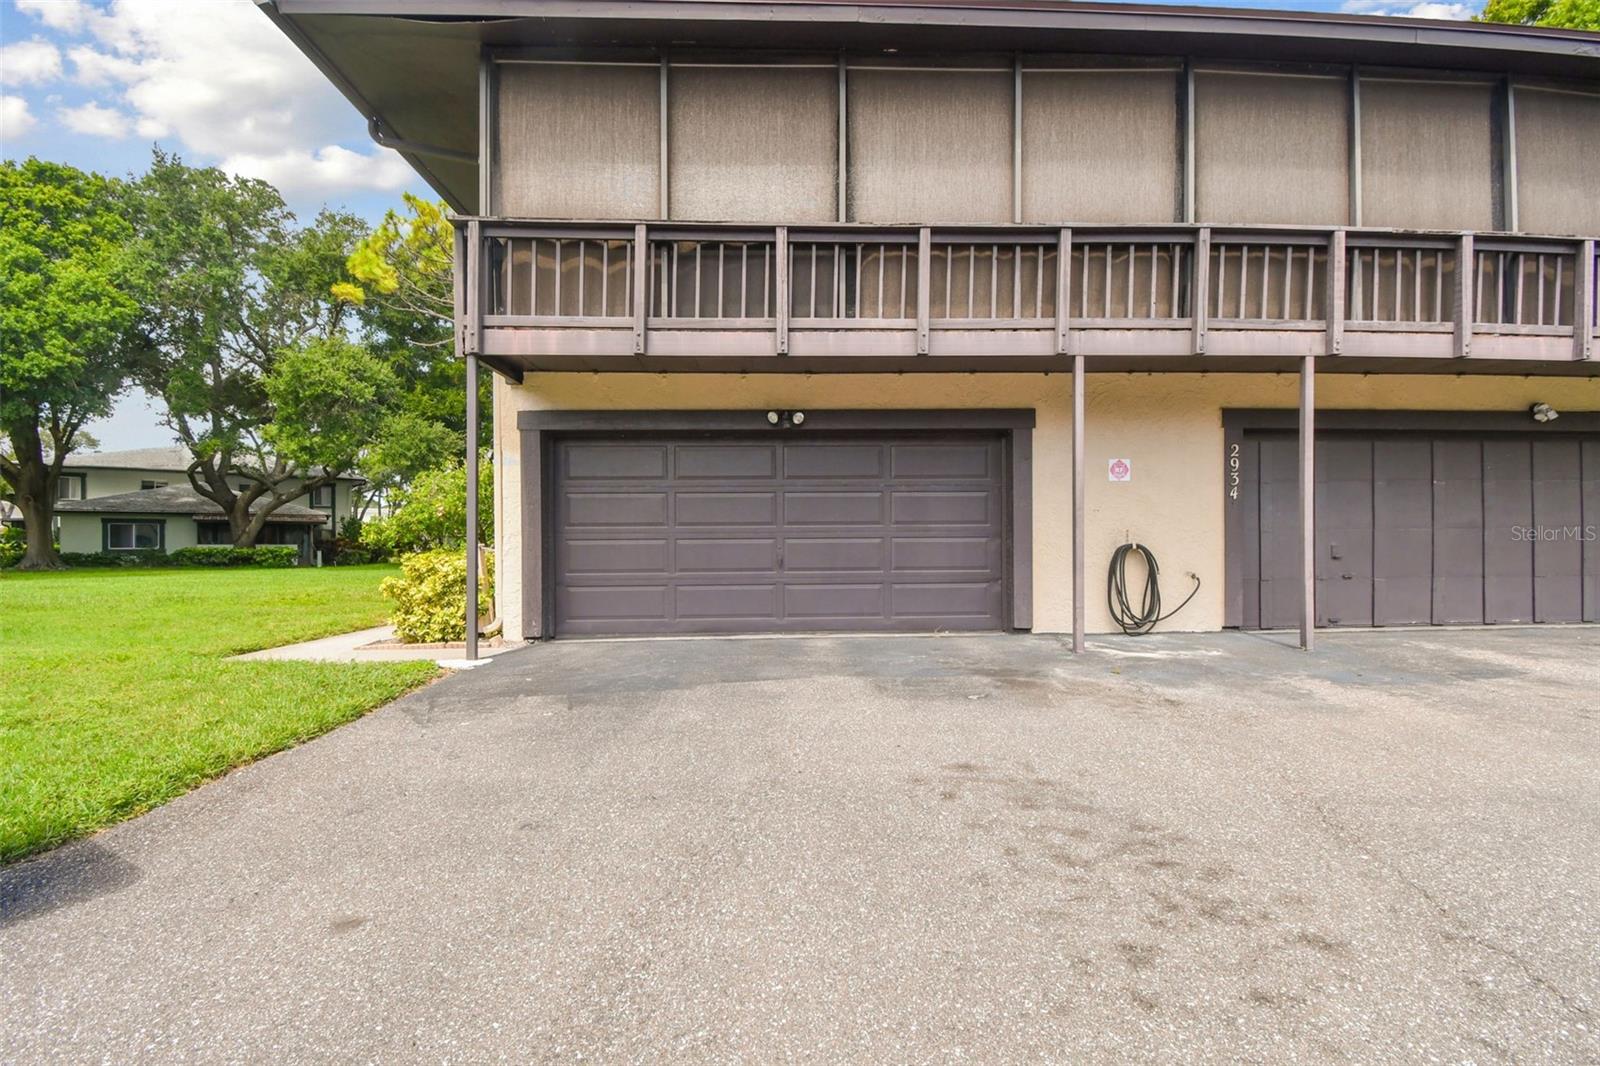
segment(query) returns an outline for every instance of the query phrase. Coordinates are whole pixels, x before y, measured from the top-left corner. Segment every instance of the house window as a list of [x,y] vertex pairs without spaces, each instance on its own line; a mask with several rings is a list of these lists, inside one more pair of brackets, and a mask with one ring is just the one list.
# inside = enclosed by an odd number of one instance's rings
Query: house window
[[104,524],[104,537],[105,549],[109,551],[160,549],[164,547],[164,522],[151,520],[107,520]]
[[146,480],[142,480],[140,486],[141,490],[149,490],[167,487],[169,482],[164,481]]
[[237,484],[237,491],[241,494],[247,494],[251,488],[251,483],[247,482],[241,482]]
[[57,500],[81,500],[86,498],[86,475],[80,474],[62,474],[58,481],[57,488]]
[[321,509],[334,509],[334,486],[328,485],[311,490],[311,507]]

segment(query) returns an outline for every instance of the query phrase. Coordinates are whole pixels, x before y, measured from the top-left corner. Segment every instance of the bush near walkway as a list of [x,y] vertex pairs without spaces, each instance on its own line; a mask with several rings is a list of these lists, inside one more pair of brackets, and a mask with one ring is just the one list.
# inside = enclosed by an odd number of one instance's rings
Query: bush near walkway
[[[456,550],[436,550],[403,556],[400,560],[402,575],[382,581],[381,591],[394,605],[391,620],[400,639],[408,643],[438,643],[465,640],[466,577],[467,571],[464,552]],[[483,617],[493,610],[492,557],[485,551],[478,591],[479,615]]]
[[393,567],[259,569],[246,567],[212,571],[141,569],[0,574],[0,861],[15,860],[157,806],[219,774],[327,731],[397,697],[437,673],[434,663],[225,662],[226,656],[380,624],[388,614],[377,587]]

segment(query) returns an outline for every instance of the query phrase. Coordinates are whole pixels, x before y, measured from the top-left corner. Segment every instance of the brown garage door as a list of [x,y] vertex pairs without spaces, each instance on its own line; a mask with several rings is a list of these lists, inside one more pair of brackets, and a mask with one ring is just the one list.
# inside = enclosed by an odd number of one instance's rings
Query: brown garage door
[[[1521,437],[1510,434],[1319,434],[1317,443],[1315,577],[1317,625],[1344,626],[1600,621],[1600,442],[1591,435]],[[1300,596],[1297,443],[1293,434],[1261,433],[1244,436],[1240,506],[1242,623],[1247,628],[1286,628],[1298,625]]]
[[554,603],[557,635],[721,632],[996,629],[1002,626],[1005,513],[1002,442],[999,436],[830,438],[797,436],[576,439],[559,440],[555,448]]

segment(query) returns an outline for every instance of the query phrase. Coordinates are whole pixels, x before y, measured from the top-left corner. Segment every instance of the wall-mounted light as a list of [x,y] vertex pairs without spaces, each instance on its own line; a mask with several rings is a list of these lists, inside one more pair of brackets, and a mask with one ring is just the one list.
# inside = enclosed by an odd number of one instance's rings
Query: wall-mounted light
[[769,424],[783,428],[791,428],[800,426],[805,422],[806,416],[802,411],[768,411],[766,417]]
[[776,425],[780,422],[780,412],[773,410],[769,410],[766,415],[766,418],[769,424]]
[[1530,409],[1530,414],[1535,421],[1541,423],[1547,423],[1555,421],[1560,414],[1547,403],[1539,402],[1532,405]]
[[792,414],[791,422],[796,426],[802,425],[804,422],[806,417],[804,412],[797,411]]

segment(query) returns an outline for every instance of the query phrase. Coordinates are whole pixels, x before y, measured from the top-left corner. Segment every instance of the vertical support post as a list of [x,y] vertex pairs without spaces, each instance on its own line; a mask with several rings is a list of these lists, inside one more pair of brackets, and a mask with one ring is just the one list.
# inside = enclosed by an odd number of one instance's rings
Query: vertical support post
[[483,274],[483,240],[480,222],[475,220],[467,222],[465,266],[464,317],[462,335],[463,352],[474,356],[480,352],[480,332],[482,324],[482,306],[484,285]]
[[1456,286],[1454,315],[1454,354],[1458,359],[1471,356],[1471,340],[1475,316],[1476,270],[1476,260],[1473,235],[1465,232],[1457,240]]
[[1504,207],[1503,212],[1506,230],[1515,232],[1520,229],[1519,217],[1515,103],[1515,86],[1508,77],[1503,86],[1503,185]]
[[775,305],[776,326],[775,351],[777,355],[787,355],[789,348],[789,325],[791,306],[791,281],[789,267],[788,227],[776,227],[775,258]]
[[1194,259],[1191,279],[1190,309],[1193,322],[1192,348],[1195,355],[1203,355],[1206,350],[1211,236],[1210,227],[1201,227],[1196,233],[1194,246]]
[[670,155],[669,132],[669,59],[664,55],[660,58],[659,81],[659,215],[663,220],[670,219]]
[[478,659],[478,578],[479,556],[478,529],[478,356],[470,351],[466,356],[466,579],[465,658],[469,661]]
[[838,170],[837,177],[837,221],[843,223],[847,221],[848,203],[847,199],[848,179],[848,123],[847,92],[848,76],[846,56],[842,53],[838,56],[837,79],[837,100],[838,104],[837,127],[838,144],[837,151]]
[[634,336],[633,350],[636,355],[646,354],[646,329],[649,307],[650,284],[652,267],[647,227],[640,223],[635,228],[633,252],[634,261],[632,298],[633,302]]
[[1071,230],[1064,228],[1058,231],[1058,248],[1056,306],[1056,354],[1071,354],[1073,350],[1070,313],[1071,309],[1073,250]]
[[1596,240],[1590,239],[1579,242],[1574,274],[1573,322],[1575,341],[1574,358],[1581,360],[1591,360],[1600,358],[1600,349],[1596,345],[1594,339],[1596,300]]
[[496,94],[496,73],[494,61],[487,51],[480,52],[478,145],[479,159],[477,215],[492,215],[496,213],[493,194],[497,117]]
[[[1327,257],[1327,291],[1325,301],[1326,355],[1341,355],[1345,319],[1346,271],[1346,231],[1342,228],[1333,231],[1330,236]],[[1311,291],[1308,285],[1307,294]],[[1285,298],[1287,306],[1287,291]]]
[[931,231],[929,227],[920,227],[918,238],[918,251],[917,326],[917,355],[927,355],[930,350],[931,286]]
[[1348,161],[1349,173],[1349,225],[1357,227],[1362,226],[1362,166],[1361,82],[1359,66],[1352,66],[1350,73],[1349,94],[1349,125],[1348,129],[1349,145]]
[[1299,422],[1299,477],[1302,598],[1300,624],[1300,647],[1308,651],[1313,648],[1315,621],[1315,495],[1314,470],[1315,428],[1315,356],[1304,356],[1302,360],[1300,379]]
[[1013,128],[1012,132],[1013,164],[1013,204],[1012,221],[1020,224],[1023,220],[1023,179],[1022,175],[1023,155],[1022,127],[1023,87],[1022,66],[1020,56],[1013,56]]
[[1086,488],[1085,455],[1085,357],[1080,353],[1073,356],[1072,385],[1073,412],[1072,417],[1072,492],[1073,496],[1072,545],[1073,653],[1084,653],[1086,646],[1085,622],[1087,589],[1085,559],[1085,510]]

